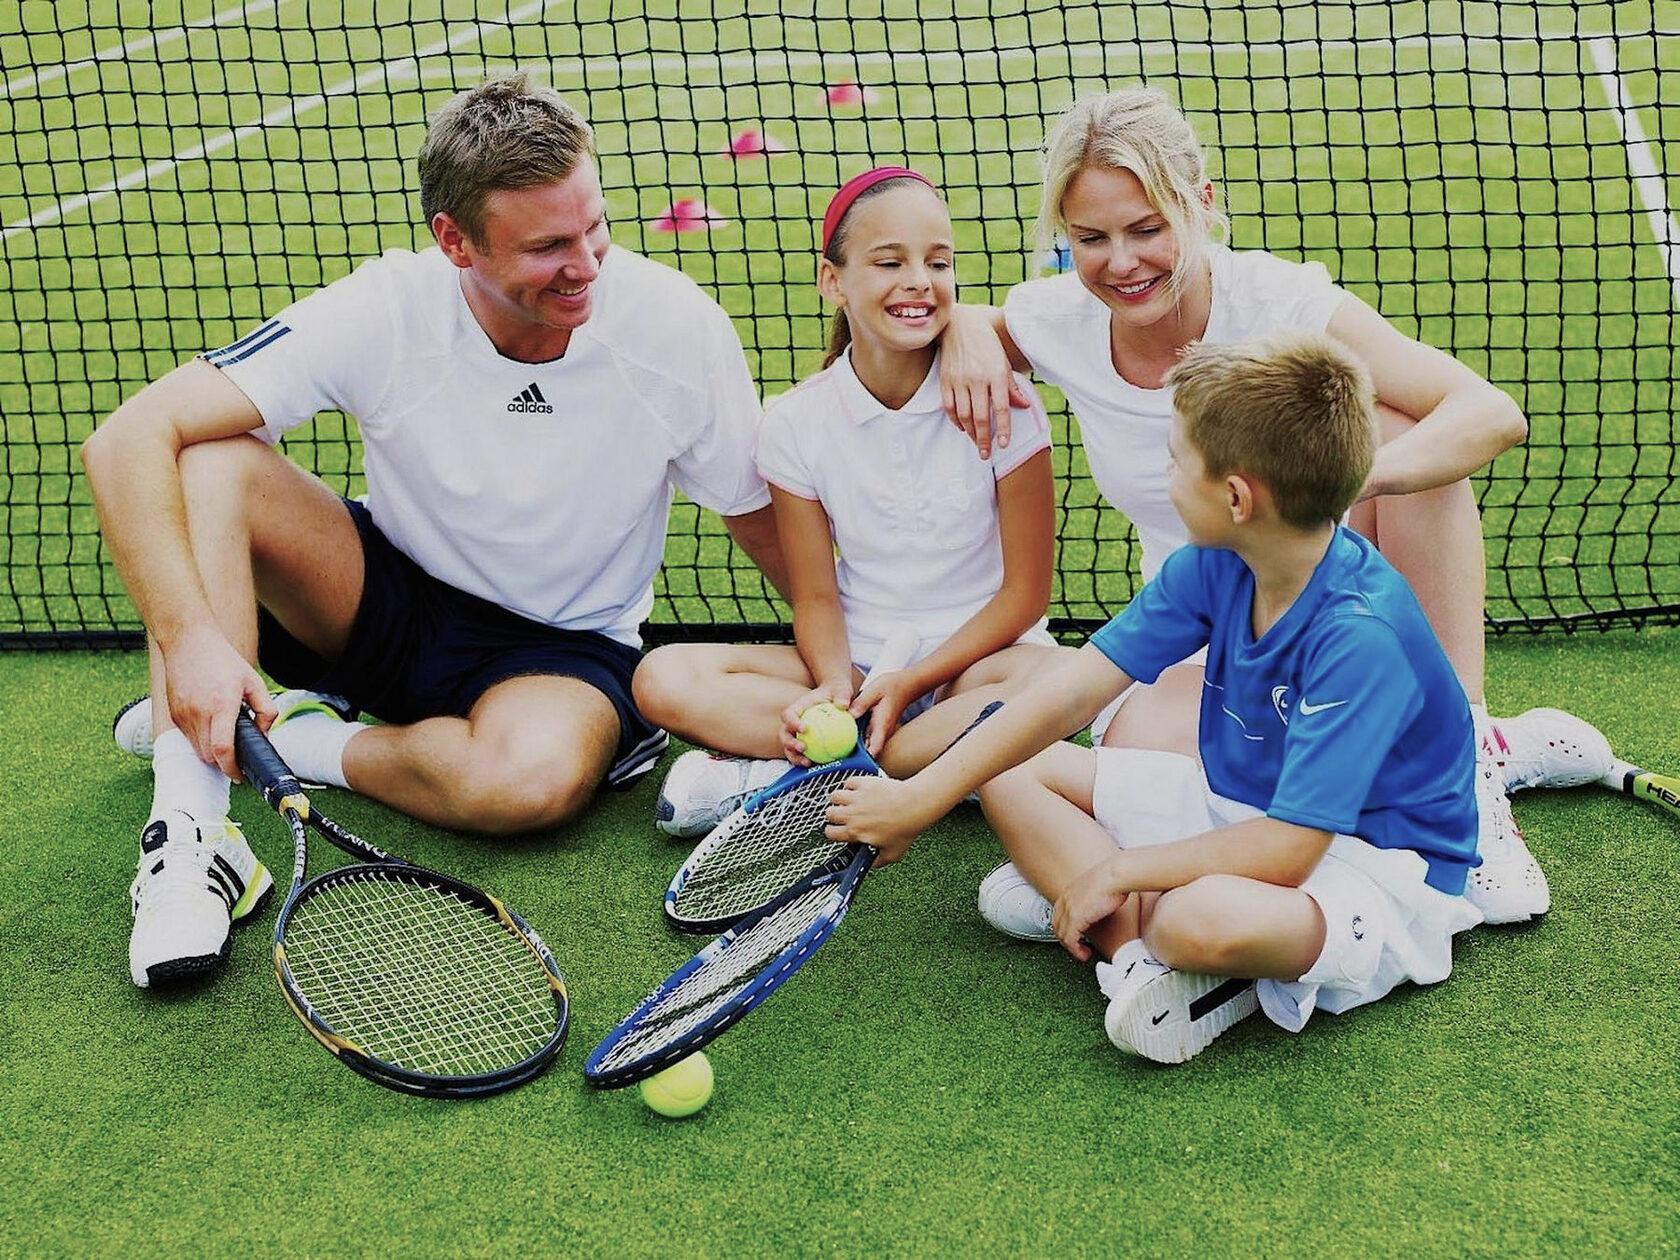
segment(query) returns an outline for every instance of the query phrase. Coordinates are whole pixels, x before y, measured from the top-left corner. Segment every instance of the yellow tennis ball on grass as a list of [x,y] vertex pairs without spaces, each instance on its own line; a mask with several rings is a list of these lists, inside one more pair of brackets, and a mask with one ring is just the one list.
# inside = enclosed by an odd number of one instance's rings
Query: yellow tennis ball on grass
[[856,722],[847,710],[831,702],[825,701],[804,710],[799,716],[804,728],[799,736],[806,756],[816,765],[837,760],[849,754],[857,744],[858,731]]
[[704,1107],[712,1096],[714,1081],[713,1069],[704,1053],[697,1051],[665,1070],[641,1082],[639,1088],[643,1101],[654,1111],[667,1117],[680,1118],[694,1114]]

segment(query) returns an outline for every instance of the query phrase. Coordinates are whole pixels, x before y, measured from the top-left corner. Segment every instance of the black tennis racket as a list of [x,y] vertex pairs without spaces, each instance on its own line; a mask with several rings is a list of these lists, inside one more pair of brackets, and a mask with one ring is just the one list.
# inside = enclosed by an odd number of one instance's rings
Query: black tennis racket
[[[630,1085],[653,1075],[716,1039],[772,994],[828,939],[843,918],[879,851],[870,846],[849,844],[761,909],[742,920],[674,972],[593,1050],[585,1062],[585,1079],[598,1086],[612,1088]],[[945,751],[1003,706],[995,700],[984,707]]]
[[[680,931],[712,935],[762,909],[804,877],[851,848],[824,836],[827,800],[849,777],[884,773],[860,742],[855,750],[840,760],[807,767],[791,767],[782,777],[753,794],[695,847],[675,874],[664,896],[664,911],[669,922]],[[921,639],[905,630],[886,640],[863,683],[904,666],[913,659]]]
[[[296,847],[292,886],[277,921],[273,946],[276,973],[287,1002],[315,1039],[349,1067],[377,1084],[399,1092],[437,1097],[469,1097],[495,1093],[531,1080],[554,1060],[567,1034],[569,1006],[564,980],[542,938],[501,902],[469,884],[397,859],[360,839],[316,810],[247,709],[236,724],[236,753],[244,774],[288,824]],[[360,861],[305,880],[308,830],[312,829]]]
[[1657,806],[1680,818],[1680,778],[1646,771],[1625,761],[1615,761],[1609,770],[1597,781],[1603,785]]

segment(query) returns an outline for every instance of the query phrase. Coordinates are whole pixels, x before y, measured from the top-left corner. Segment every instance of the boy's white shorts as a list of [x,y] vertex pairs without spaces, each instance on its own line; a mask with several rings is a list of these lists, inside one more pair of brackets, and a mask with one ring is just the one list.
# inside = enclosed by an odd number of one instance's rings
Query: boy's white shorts
[[[1483,921],[1480,913],[1465,897],[1446,894],[1425,883],[1425,860],[1413,850],[1380,849],[1354,837],[1338,836],[1302,887],[1318,904],[1327,925],[1323,950],[1308,972],[1294,982],[1263,980],[1256,985],[1262,1008],[1274,1024],[1299,1032],[1315,1009],[1338,1013],[1381,998],[1401,983],[1435,984],[1450,975],[1453,935]],[[1121,848],[1165,843],[1259,816],[1264,812],[1213,793],[1196,760],[1172,752],[1098,747],[1093,790],[1094,816]]]

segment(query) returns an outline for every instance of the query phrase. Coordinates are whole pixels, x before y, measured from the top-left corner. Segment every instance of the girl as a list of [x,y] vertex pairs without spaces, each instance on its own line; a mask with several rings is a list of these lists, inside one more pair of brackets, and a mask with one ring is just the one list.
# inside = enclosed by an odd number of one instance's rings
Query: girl
[[[1482,858],[1469,893],[1490,922],[1519,922],[1546,911],[1550,893],[1511,816],[1507,790],[1588,782],[1604,741],[1586,723],[1549,709],[1492,726],[1483,703],[1483,552],[1478,509],[1468,477],[1526,435],[1526,420],[1511,399],[1453,358],[1400,333],[1362,300],[1333,283],[1322,264],[1297,264],[1260,251],[1233,251],[1217,243],[1225,229],[1199,142],[1185,118],[1155,89],[1131,88],[1076,102],[1054,125],[1044,144],[1040,239],[1066,233],[1075,273],[1025,282],[1011,291],[1003,308],[961,308],[942,344],[942,371],[954,418],[974,433],[983,454],[991,446],[992,401],[1006,396],[1007,367],[1033,371],[1063,389],[1078,420],[1093,478],[1106,499],[1133,521],[1143,545],[1142,572],[1146,581],[1187,535],[1166,495],[1171,397],[1162,380],[1187,346],[1196,341],[1226,343],[1288,327],[1327,333],[1362,360],[1375,380],[1384,444],[1348,523],[1372,540],[1414,588],[1472,703],[1482,753],[1478,766]],[[1203,668],[1190,660],[1122,700],[1093,729],[1103,743],[1194,752]],[[1036,899],[1005,867],[993,887]],[[1034,903],[1023,910],[1035,922],[1044,908]]]
[[[1012,413],[1016,436],[986,461],[944,415],[937,368],[937,345],[957,300],[949,210],[928,180],[906,167],[881,167],[850,180],[834,196],[823,219],[817,289],[837,309],[823,369],[769,406],[759,440],[758,464],[770,487],[787,566],[796,645],[668,645],[649,654],[634,675],[634,696],[643,715],[684,739],[734,756],[691,752],[676,760],[660,793],[659,826],[675,836],[708,831],[748,793],[804,759],[799,713],[825,699],[869,718],[867,746],[891,775],[910,773],[937,755],[986,701],[1011,692],[1057,650],[1044,623],[1053,568],[1053,497],[1047,417],[1023,381],[1017,386],[1031,404]],[[884,641],[906,627],[921,639],[916,659],[858,688]]]

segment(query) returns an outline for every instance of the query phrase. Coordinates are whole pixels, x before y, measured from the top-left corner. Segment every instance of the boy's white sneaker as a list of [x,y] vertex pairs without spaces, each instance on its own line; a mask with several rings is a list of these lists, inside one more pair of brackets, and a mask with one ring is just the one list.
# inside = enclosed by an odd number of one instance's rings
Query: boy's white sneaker
[[1482,863],[1471,870],[1464,894],[1482,914],[1484,922],[1493,925],[1520,923],[1546,914],[1550,905],[1549,885],[1540,866],[1525,843],[1512,812],[1510,801],[1503,787],[1503,770],[1488,740],[1484,742],[1478,756],[1476,790],[1479,821],[1478,848]]
[[656,805],[656,825],[665,833],[682,839],[704,836],[737,809],[750,794],[771,783],[792,767],[787,761],[744,758],[691,750],[675,759],[661,787]]
[[1051,927],[1053,904],[1033,887],[1011,862],[994,869],[979,885],[977,900],[980,916],[991,926],[1003,934],[1023,941],[1054,942],[1058,939]]
[[228,956],[231,923],[258,911],[272,890],[272,876],[249,848],[237,826],[224,818],[202,826],[182,811],[173,811],[144,828],[137,873],[130,890],[134,920],[130,943],[131,979],[139,987],[163,987],[191,981],[213,972]]
[[1110,963],[1096,965],[1099,985],[1110,1000],[1104,1023],[1111,1041],[1121,1049],[1158,1063],[1179,1063],[1193,1057],[1224,1032],[1259,1009],[1255,981],[1177,971],[1154,958],[1140,939],[1123,944]]
[[1501,767],[1506,793],[1538,788],[1563,789],[1594,783],[1612,768],[1616,758],[1605,736],[1588,722],[1565,711],[1549,708],[1535,708],[1515,717],[1489,720],[1490,751]]
[[[151,698],[148,694],[127,702],[113,718],[113,737],[119,749],[144,759],[152,759],[154,748]],[[358,710],[343,698],[299,689],[280,692],[274,697],[279,714],[277,721],[283,721],[295,711],[321,710],[330,712],[347,721],[356,717]]]

